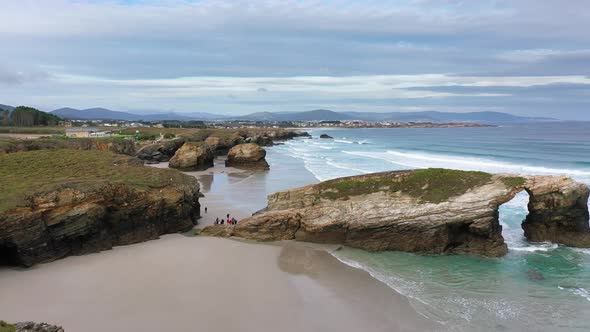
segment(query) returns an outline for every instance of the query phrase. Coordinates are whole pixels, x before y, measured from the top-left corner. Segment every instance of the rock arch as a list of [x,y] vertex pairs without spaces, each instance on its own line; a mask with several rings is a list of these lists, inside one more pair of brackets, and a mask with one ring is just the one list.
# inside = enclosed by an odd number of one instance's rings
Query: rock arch
[[502,236],[502,227],[499,222],[499,207],[513,199],[520,192],[525,190],[529,193],[528,216],[522,225],[527,239],[534,242],[549,241],[570,246],[590,247],[590,234],[587,202],[590,192],[587,186],[566,177],[536,176],[525,176],[502,174],[495,175],[479,172],[471,172],[437,169],[377,173],[337,179],[273,194],[269,196],[268,206],[265,210],[241,221],[237,226],[218,225],[206,227],[201,234],[217,236],[237,236],[260,241],[267,241],[291,239],[310,242],[337,243],[372,251],[396,250],[429,254],[474,254],[497,257],[507,253],[507,247]]

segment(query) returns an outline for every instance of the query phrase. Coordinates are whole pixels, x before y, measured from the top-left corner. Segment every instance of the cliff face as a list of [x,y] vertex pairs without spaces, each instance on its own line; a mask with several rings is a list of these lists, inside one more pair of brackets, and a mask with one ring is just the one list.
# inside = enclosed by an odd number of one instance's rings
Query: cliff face
[[[77,255],[101,251],[115,246],[135,243],[157,238],[163,234],[189,230],[199,217],[198,186],[194,178],[169,170],[162,170],[143,167],[137,159],[104,153],[71,154],[62,149],[42,156],[58,158],[46,166],[45,175],[52,171],[55,179],[50,174],[42,185],[35,185],[36,179],[28,181],[24,180],[17,186],[7,180],[4,185],[10,192],[2,193],[11,201],[2,205],[0,211],[0,264],[31,266],[37,263],[49,261],[72,255]],[[11,155],[0,157],[0,164],[9,168],[25,159],[32,163],[39,155],[29,152],[13,155],[19,158],[13,163],[5,159]],[[87,161],[89,165],[77,169],[68,163],[75,156]]]
[[[531,193],[531,214],[524,224],[540,236],[530,239],[536,241],[547,240],[547,234],[558,234],[564,232],[564,225],[588,223],[586,203],[589,188],[566,178],[526,177],[434,169],[429,170],[388,172],[338,179],[270,195],[267,210],[244,220],[235,226],[209,226],[201,233],[219,236],[236,236],[263,241],[288,239],[324,243],[338,243],[372,251],[395,250],[431,254],[447,254],[468,253],[495,257],[504,255],[508,250],[501,233],[502,228],[498,220],[498,207],[513,198],[519,191],[526,190]],[[570,232],[572,238],[584,238],[588,231],[578,227],[578,232]],[[552,231],[543,233],[539,231],[548,228]],[[553,198],[550,205],[548,197]]]

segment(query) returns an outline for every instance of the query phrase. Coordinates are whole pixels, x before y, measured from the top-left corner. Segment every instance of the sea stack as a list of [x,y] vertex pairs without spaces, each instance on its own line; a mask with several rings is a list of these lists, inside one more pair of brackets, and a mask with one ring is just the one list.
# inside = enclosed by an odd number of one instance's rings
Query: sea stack
[[193,171],[204,170],[210,167],[213,167],[214,153],[212,149],[207,144],[202,142],[196,143],[185,143],[174,155],[170,160],[169,167],[178,169],[184,171]]
[[226,167],[234,167],[244,169],[269,170],[269,165],[265,159],[266,151],[256,143],[246,143],[237,145],[230,149],[227,159],[225,163]]
[[321,133],[320,138],[325,139],[331,139],[334,138],[326,134],[322,134]]
[[235,236],[262,241],[271,241],[291,239],[308,242],[342,244],[371,251],[395,250],[428,254],[472,254],[495,257],[507,254],[507,247],[502,236],[502,227],[499,222],[499,206],[513,199],[518,192],[525,190],[530,193],[529,215],[523,226],[527,238],[532,241],[552,241],[572,246],[590,247],[587,201],[590,192],[587,186],[565,177],[535,176],[522,176],[440,169],[426,169],[377,173],[336,179],[273,194],[268,197],[268,206],[262,212],[242,220],[235,226],[208,226],[201,234],[219,236]]

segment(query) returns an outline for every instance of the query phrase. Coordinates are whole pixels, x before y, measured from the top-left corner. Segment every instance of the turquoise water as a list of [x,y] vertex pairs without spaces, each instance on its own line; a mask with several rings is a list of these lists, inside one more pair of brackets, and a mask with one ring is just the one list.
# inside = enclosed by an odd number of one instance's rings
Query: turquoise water
[[[443,256],[429,257],[397,252],[369,253],[361,250],[345,249],[334,253],[341,261],[365,270],[397,291],[407,296],[420,313],[443,324],[446,330],[488,330],[531,331],[590,330],[590,250],[568,248],[549,243],[527,243],[520,225],[526,215],[527,193],[522,193],[501,208],[500,218],[503,225],[503,235],[509,247],[509,255],[497,259],[463,256]],[[333,129],[311,130],[314,139],[297,139],[272,148],[268,159],[279,168],[281,158],[299,161],[318,181],[344,176],[398,169],[437,167],[494,172],[511,172],[531,174],[567,175],[590,185],[590,123],[556,123],[510,126],[491,128],[409,129]],[[316,138],[324,132],[334,137],[333,140]],[[280,182],[273,189],[284,189]],[[306,178],[301,185],[311,181]]]

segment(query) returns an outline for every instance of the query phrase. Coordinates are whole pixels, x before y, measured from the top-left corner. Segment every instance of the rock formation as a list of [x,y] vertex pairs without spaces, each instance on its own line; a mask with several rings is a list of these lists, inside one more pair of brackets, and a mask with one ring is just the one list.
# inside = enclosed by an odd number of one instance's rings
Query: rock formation
[[320,138],[325,139],[331,139],[334,138],[326,134],[322,134],[321,133]]
[[228,135],[224,135],[223,137],[217,136],[210,136],[205,139],[205,143],[214,151],[215,155],[224,155],[228,153],[229,149],[236,145],[243,143],[244,139],[236,133],[231,133]]
[[64,329],[62,327],[51,325],[44,323],[24,322],[14,324],[15,332],[64,332]]
[[174,156],[177,151],[185,143],[185,139],[180,138],[169,140],[147,145],[140,148],[137,153],[137,157],[150,163],[156,163],[168,161]]
[[587,187],[568,178],[535,176],[493,175],[481,172],[470,172],[438,169],[386,172],[337,179],[269,195],[267,208],[254,216],[241,220],[237,226],[218,225],[206,227],[201,234],[219,236],[235,236],[262,241],[293,239],[301,241],[342,244],[372,251],[396,250],[429,254],[475,254],[495,257],[504,255],[508,250],[501,233],[502,228],[498,221],[500,205],[510,201],[519,191],[526,190],[531,194],[530,214],[523,226],[528,239],[535,241],[549,240],[570,245],[589,246],[588,214],[586,204],[589,192]]
[[214,154],[210,147],[206,144],[201,142],[202,143],[185,143],[174,155],[170,160],[169,167],[185,171],[203,170],[213,166]]
[[[198,219],[200,207],[198,202],[199,190],[198,184],[194,178],[172,170],[144,167],[138,159],[104,152],[86,151],[59,150],[16,153],[0,157],[0,175],[11,172],[12,178],[0,176],[0,232],[0,265],[21,265],[28,266],[69,256],[96,252],[117,246],[135,243],[157,238],[164,234],[190,230]],[[28,164],[26,169],[21,164]]]
[[576,182],[569,178],[557,177],[533,177],[528,182],[526,188],[530,196],[529,207],[529,214],[522,225],[526,237],[529,241],[536,242],[548,241],[574,247],[590,247],[590,236],[589,217],[587,205],[589,193],[586,185]]
[[258,145],[254,143],[247,143],[238,145],[230,149],[227,159],[225,163],[226,167],[232,167],[250,169],[257,169],[268,170],[269,166],[265,159],[266,153],[264,149]]

